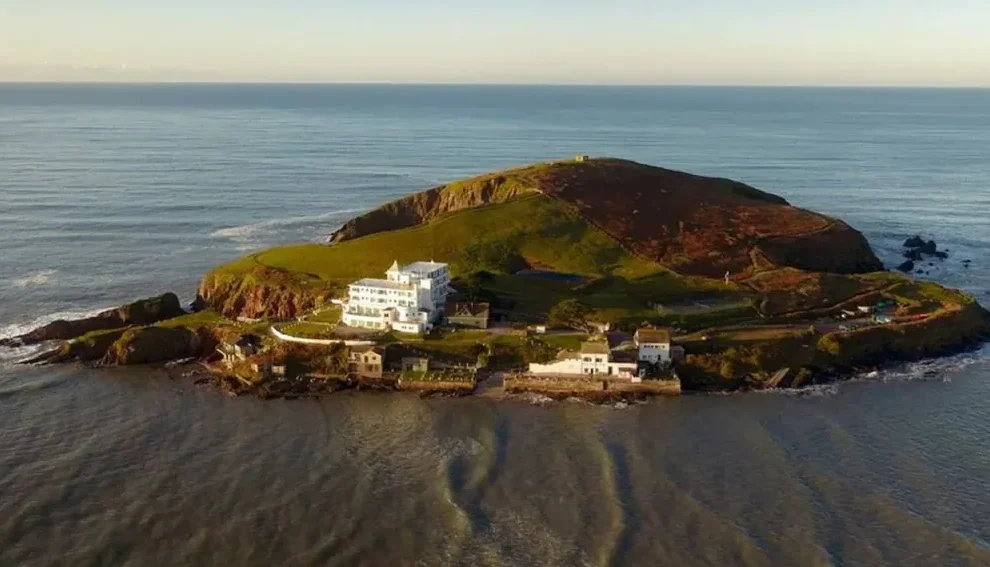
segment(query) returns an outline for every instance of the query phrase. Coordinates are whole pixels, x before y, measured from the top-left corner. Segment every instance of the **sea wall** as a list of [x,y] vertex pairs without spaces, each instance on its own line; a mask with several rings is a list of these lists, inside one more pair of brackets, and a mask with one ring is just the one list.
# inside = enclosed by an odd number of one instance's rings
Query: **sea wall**
[[577,397],[592,400],[605,400],[633,396],[677,396],[681,394],[681,384],[679,379],[633,381],[625,379],[591,378],[580,376],[538,376],[521,374],[504,377],[504,389],[506,393],[537,393],[555,397]]
[[423,381],[417,381],[401,380],[396,383],[399,390],[404,391],[438,393],[451,393],[468,394],[474,391],[475,387],[475,382],[453,381],[435,381],[431,380]]
[[609,382],[609,392],[616,392],[646,394],[658,396],[679,396],[682,392],[681,382],[678,378],[671,380],[645,380],[639,383],[625,382]]
[[550,377],[527,375],[513,375],[504,377],[504,390],[508,393],[535,392],[542,393],[561,393],[565,394],[576,393],[596,393],[604,391],[603,381],[599,379],[590,379],[578,376],[574,377],[558,376]]

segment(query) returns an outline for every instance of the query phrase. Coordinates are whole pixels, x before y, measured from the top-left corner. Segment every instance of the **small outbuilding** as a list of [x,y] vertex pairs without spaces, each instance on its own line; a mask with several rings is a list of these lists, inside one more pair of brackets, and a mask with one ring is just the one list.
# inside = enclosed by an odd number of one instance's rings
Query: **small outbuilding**
[[348,374],[369,378],[380,378],[383,376],[385,357],[383,349],[378,347],[366,346],[351,348],[348,357]]
[[446,319],[448,324],[455,326],[480,329],[488,329],[490,318],[490,303],[462,302],[451,302],[446,304]]
[[424,357],[405,357],[401,359],[401,370],[404,372],[429,372],[429,359]]
[[247,334],[242,336],[234,343],[224,342],[217,348],[217,352],[222,356],[224,364],[228,369],[233,367],[237,362],[245,362],[248,358],[262,352],[262,339],[256,335],[251,334]]

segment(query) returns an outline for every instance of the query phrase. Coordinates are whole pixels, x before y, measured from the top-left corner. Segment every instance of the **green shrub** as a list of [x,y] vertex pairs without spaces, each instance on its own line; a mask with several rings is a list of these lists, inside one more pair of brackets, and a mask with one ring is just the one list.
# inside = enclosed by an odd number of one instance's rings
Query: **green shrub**
[[587,330],[587,319],[592,312],[590,307],[583,303],[575,299],[567,299],[555,305],[550,311],[548,315],[548,325],[557,328],[567,328],[583,330]]

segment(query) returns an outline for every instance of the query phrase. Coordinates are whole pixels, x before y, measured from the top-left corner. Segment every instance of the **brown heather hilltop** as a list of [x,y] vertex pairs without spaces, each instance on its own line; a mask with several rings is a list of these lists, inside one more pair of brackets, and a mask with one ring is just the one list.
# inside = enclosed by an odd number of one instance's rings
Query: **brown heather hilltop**
[[543,194],[559,200],[643,258],[658,262],[682,274],[721,277],[727,270],[736,276],[749,276],[758,269],[786,266],[814,272],[863,273],[884,269],[861,234],[842,221],[790,205],[785,199],[736,181],[694,175],[619,159],[593,159],[539,164],[447,184],[394,201],[349,221],[331,236],[331,242],[341,242],[376,233],[421,225],[453,211],[502,204],[529,194]]

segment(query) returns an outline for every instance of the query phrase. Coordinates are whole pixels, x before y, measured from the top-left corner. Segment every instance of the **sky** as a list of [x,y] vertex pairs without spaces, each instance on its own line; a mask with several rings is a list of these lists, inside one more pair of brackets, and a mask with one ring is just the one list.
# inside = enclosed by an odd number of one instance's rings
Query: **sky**
[[990,0],[470,0],[0,0],[0,81],[133,81],[478,83],[752,85],[945,86],[990,87]]

